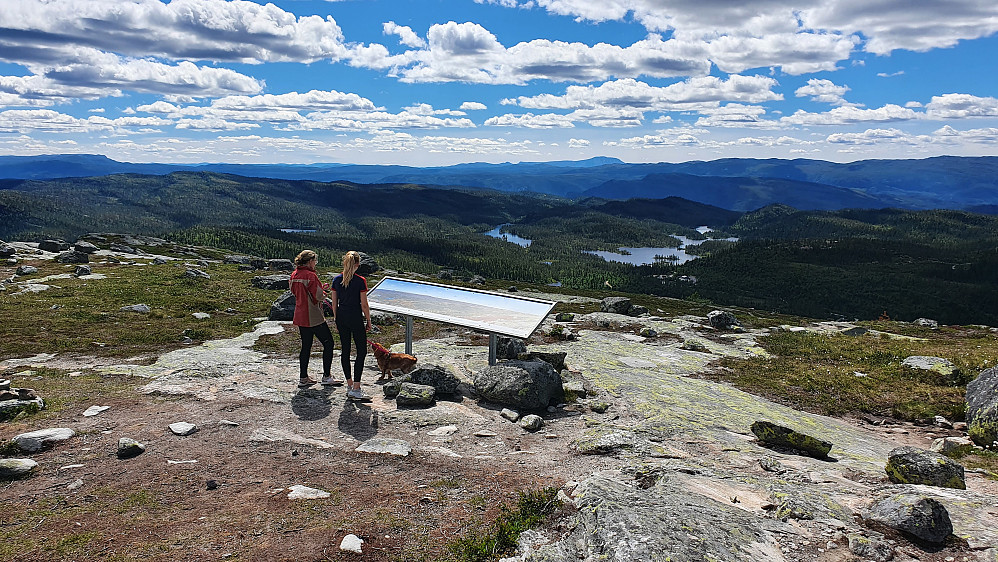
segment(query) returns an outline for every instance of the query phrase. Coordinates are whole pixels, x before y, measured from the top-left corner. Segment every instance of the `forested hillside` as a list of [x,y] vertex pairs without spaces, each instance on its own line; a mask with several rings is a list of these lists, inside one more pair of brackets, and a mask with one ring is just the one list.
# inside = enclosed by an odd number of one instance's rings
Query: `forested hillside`
[[[925,315],[947,323],[998,323],[998,217],[964,212],[889,210],[802,211],[778,205],[743,214],[677,198],[613,201],[594,198],[577,201],[551,196],[483,190],[442,189],[400,184],[366,185],[252,178],[201,172],[185,172],[159,176],[126,175],[45,181],[9,181],[0,186],[0,239],[37,239],[56,236],[71,240],[86,232],[123,232],[154,235],[268,257],[290,257],[306,246],[318,250],[327,264],[349,248],[366,251],[387,268],[433,275],[446,267],[461,276],[479,275],[512,283],[559,283],[579,289],[655,294],[761,308],[815,317],[876,318],[883,314],[906,321]],[[740,237],[740,243],[711,242],[689,251],[703,256],[680,266],[664,261],[642,267],[606,261],[583,251],[638,247],[677,247],[680,235],[696,241],[706,237],[694,229],[702,225],[713,227],[712,238]],[[533,241],[526,248],[482,234],[500,224],[509,232]],[[312,230],[316,232],[280,232],[281,228]]]

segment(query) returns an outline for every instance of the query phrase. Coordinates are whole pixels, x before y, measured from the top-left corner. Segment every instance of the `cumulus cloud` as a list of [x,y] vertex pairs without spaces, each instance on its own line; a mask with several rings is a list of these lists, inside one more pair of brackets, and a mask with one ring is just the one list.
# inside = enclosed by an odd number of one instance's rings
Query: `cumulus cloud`
[[934,96],[926,106],[926,117],[933,119],[955,119],[977,117],[998,117],[998,98],[992,97],[980,97],[967,94],[954,94]]
[[843,96],[851,89],[847,86],[840,86],[827,79],[810,79],[806,86],[799,87],[795,92],[796,97],[806,97],[810,96],[812,101],[832,104],[833,105],[846,105],[847,103]]
[[128,132],[127,128],[157,126],[171,124],[168,120],[157,118],[124,117],[112,119],[97,115],[86,118],[79,118],[49,109],[33,109],[29,110],[8,110],[0,112],[0,133],[20,133],[27,134],[33,132],[60,133],[64,134],[77,133],[109,132],[123,134]]
[[960,144],[966,142],[985,144],[998,144],[998,128],[982,128],[966,130],[959,130],[947,125],[933,132],[934,137],[941,142],[952,144]]
[[618,141],[610,141],[603,143],[607,146],[616,146],[632,148],[682,147],[705,146],[711,144],[701,140],[701,136],[708,133],[705,129],[683,127],[664,130],[651,134],[623,138]]
[[854,133],[836,133],[829,135],[826,139],[827,143],[850,145],[871,145],[887,143],[915,144],[919,139],[899,129],[893,128],[889,129],[867,129],[866,131]]
[[880,108],[872,109],[865,109],[849,106],[838,107],[823,113],[811,113],[799,110],[792,115],[780,119],[781,123],[788,125],[839,125],[866,122],[887,122],[919,119],[922,115],[909,108],[902,107],[894,104],[888,104]]
[[696,121],[695,126],[702,127],[757,128],[776,128],[780,126],[777,121],[763,119],[767,109],[760,106],[755,106],[740,104],[728,104],[724,106],[702,111],[707,114]]
[[571,128],[575,126],[571,118],[567,115],[555,114],[544,114],[536,115],[532,113],[527,113],[521,115],[507,114],[491,117],[485,121],[485,126],[514,127],[518,127],[535,129],[556,128]]
[[421,48],[426,46],[426,41],[420,37],[408,26],[401,26],[392,21],[390,21],[383,24],[383,32],[387,35],[398,35],[401,44],[411,47]]
[[478,102],[467,101],[462,103],[460,107],[461,110],[469,111],[482,110],[488,109],[485,104]]
[[569,148],[586,148],[590,146],[590,141],[585,139],[570,138],[568,142]]

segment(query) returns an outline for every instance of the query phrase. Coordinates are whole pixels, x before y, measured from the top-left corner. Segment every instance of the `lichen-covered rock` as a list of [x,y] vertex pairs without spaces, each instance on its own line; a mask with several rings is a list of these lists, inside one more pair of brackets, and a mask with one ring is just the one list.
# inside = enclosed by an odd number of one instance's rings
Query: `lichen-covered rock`
[[391,380],[386,381],[382,386],[382,389],[385,397],[393,399],[397,397],[401,389],[401,385],[407,382],[411,382],[410,374],[402,374],[398,376],[394,376]]
[[497,338],[496,347],[496,353],[497,359],[510,359],[514,360],[519,358],[520,354],[527,352],[526,343],[521,339],[501,336]]
[[281,321],[288,321],[293,320],[295,307],[295,297],[291,291],[285,291],[272,305],[268,316],[268,320]]
[[400,384],[398,395],[396,397],[396,404],[401,407],[420,407],[432,405],[435,398],[435,391],[434,387],[428,385],[409,383]]
[[889,544],[883,541],[863,536],[863,535],[852,533],[847,536],[849,550],[854,554],[865,560],[871,560],[875,562],[888,562],[894,558],[894,548]]
[[550,404],[563,402],[564,396],[561,377],[550,364],[542,361],[509,361],[496,365],[487,367],[474,374],[474,387],[480,397],[486,401],[520,410],[536,410],[545,408]]
[[291,260],[287,259],[271,259],[267,261],[267,269],[275,271],[293,271],[295,268],[294,264]]
[[885,469],[890,481],[899,484],[918,484],[959,489],[966,489],[964,467],[951,459],[940,454],[912,447],[906,446],[897,448],[891,451]]
[[716,310],[709,312],[707,316],[708,324],[715,329],[722,330],[730,329],[732,327],[740,324],[734,315],[727,311]]
[[436,394],[452,395],[457,393],[461,381],[457,376],[443,367],[438,365],[429,364],[412,371],[408,376],[412,383],[431,386],[435,389]]
[[252,278],[251,283],[254,287],[267,290],[289,290],[289,284],[290,276],[285,274],[274,274],[276,275],[256,276]]
[[119,439],[117,451],[117,457],[120,459],[127,459],[135,457],[141,454],[145,451],[146,447],[145,445],[133,439],[127,437],[123,437]]
[[7,458],[2,458],[0,461],[0,479],[9,480],[19,478],[25,476],[35,469],[39,465],[36,461],[29,459]]
[[776,535],[789,528],[785,522],[757,517],[741,509],[689,491],[670,477],[659,478],[653,486],[643,488],[632,481],[625,482],[609,474],[597,474],[582,481],[573,494],[577,510],[566,523],[567,533],[557,542],[542,546],[524,556],[524,562],[631,561],[692,561],[715,560],[730,562],[760,562],[784,559]]
[[658,332],[652,328],[648,327],[644,327],[639,331],[639,335],[643,337],[650,338],[654,338],[658,336]]
[[550,364],[555,370],[560,372],[566,368],[565,360],[567,356],[567,352],[528,352],[519,356],[520,360],[530,361],[537,360],[543,361]]
[[877,501],[870,506],[867,518],[930,543],[943,543],[954,530],[948,511],[938,500],[913,494],[897,494]]
[[832,447],[831,443],[767,421],[760,420],[753,423],[750,430],[755,434],[761,444],[789,448],[816,458],[826,458]]
[[574,451],[580,454],[593,455],[601,455],[612,454],[623,449],[632,449],[635,444],[635,439],[633,434],[619,431],[612,431],[610,432],[599,432],[594,434],[582,436],[573,441],[570,447]]
[[519,422],[520,427],[528,431],[537,431],[544,425],[543,418],[535,414],[529,414],[520,419]]
[[49,240],[44,240],[39,243],[39,249],[43,251],[55,253],[62,252],[69,249],[70,245],[64,241],[59,239],[47,239]]
[[569,322],[574,321],[575,316],[574,314],[562,312],[557,314],[555,318],[556,322]]
[[189,268],[184,272],[184,277],[188,278],[197,279],[210,279],[210,275],[203,271],[198,269],[193,268]]
[[929,356],[909,356],[902,361],[902,366],[915,370],[929,371],[937,373],[945,377],[952,378],[959,374],[958,368],[950,361],[944,358]]
[[89,263],[89,255],[85,253],[74,250],[59,253],[54,259],[60,263],[69,264],[82,264]]
[[150,313],[151,309],[148,304],[141,303],[139,304],[122,306],[119,310],[123,312],[132,312],[136,313],[145,314]]
[[974,449],[974,444],[972,440],[966,437],[947,437],[934,440],[930,448],[931,452],[939,453],[945,455],[956,454],[969,452]]
[[98,251],[99,249],[96,245],[84,240],[80,240],[75,243],[73,248],[78,252],[88,254],[92,254]]
[[967,384],[966,391],[966,399],[967,405],[966,414],[968,436],[977,444],[983,447],[995,447],[998,442],[998,367],[992,367],[981,372],[974,380]]
[[32,275],[38,273],[37,267],[28,265],[20,265],[15,269],[14,275],[19,276],[23,276]]
[[632,306],[631,299],[624,297],[606,297],[601,302],[601,312],[626,315]]

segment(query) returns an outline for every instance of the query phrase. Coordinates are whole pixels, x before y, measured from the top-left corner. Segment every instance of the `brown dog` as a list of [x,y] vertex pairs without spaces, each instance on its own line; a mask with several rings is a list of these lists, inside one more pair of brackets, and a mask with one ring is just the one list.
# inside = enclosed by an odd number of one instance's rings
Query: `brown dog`
[[378,364],[381,374],[379,381],[387,378],[391,379],[391,372],[396,369],[400,370],[404,373],[409,373],[414,369],[417,361],[417,356],[401,353],[393,353],[381,345],[375,342],[371,342],[371,346]]

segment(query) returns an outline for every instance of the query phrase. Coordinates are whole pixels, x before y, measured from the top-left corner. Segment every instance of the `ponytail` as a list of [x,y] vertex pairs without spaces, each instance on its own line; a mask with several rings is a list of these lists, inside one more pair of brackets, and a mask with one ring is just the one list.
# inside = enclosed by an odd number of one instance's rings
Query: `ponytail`
[[360,264],[360,257],[357,251],[348,251],[342,258],[343,271],[342,273],[343,279],[342,283],[343,287],[348,287]]

